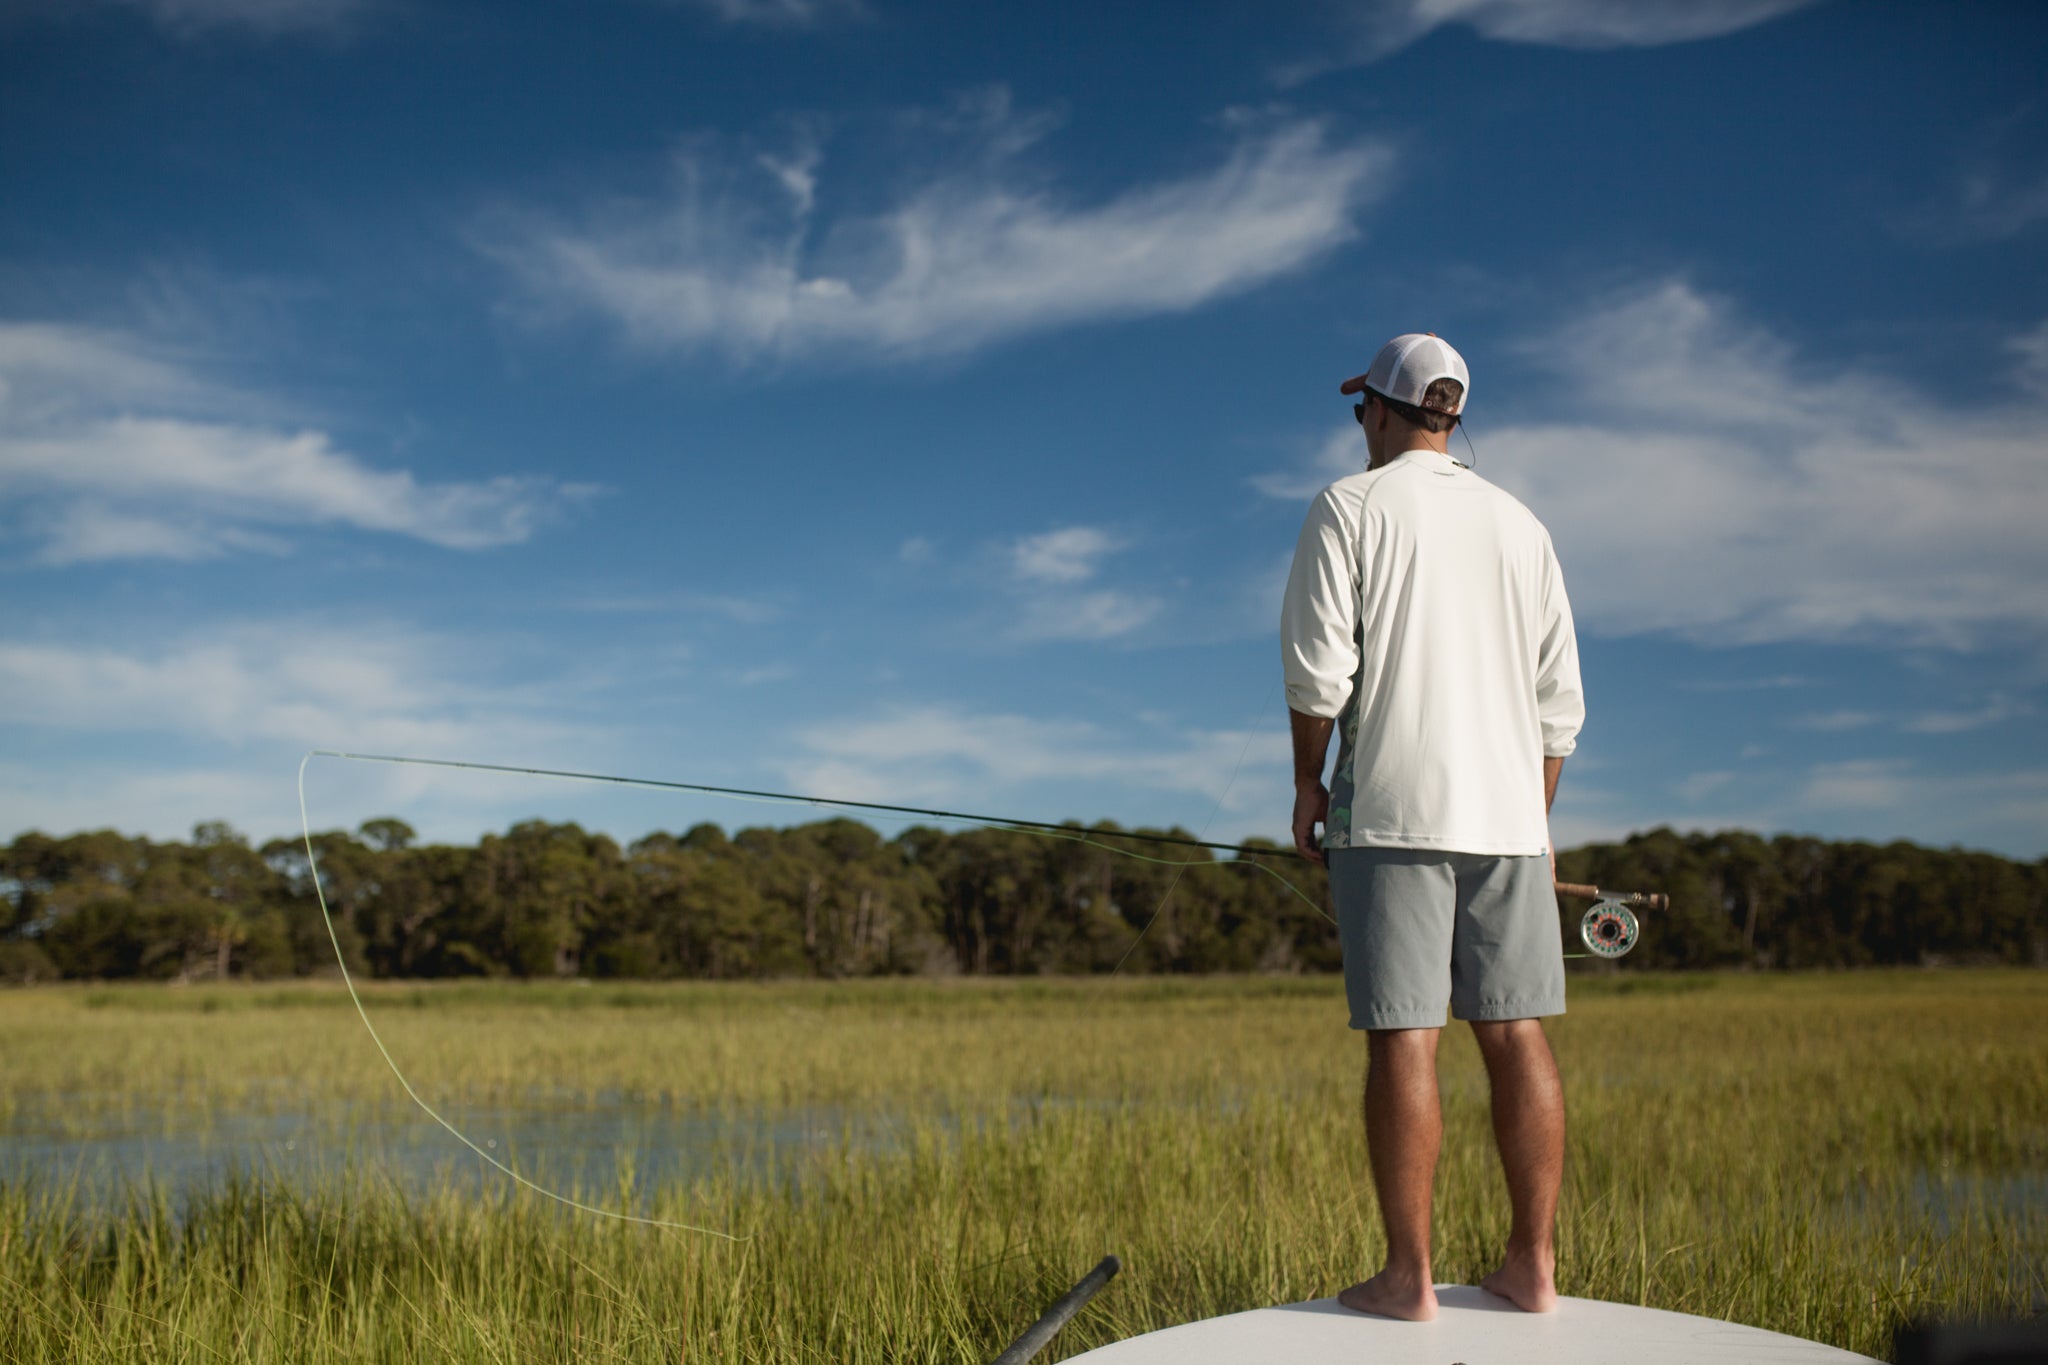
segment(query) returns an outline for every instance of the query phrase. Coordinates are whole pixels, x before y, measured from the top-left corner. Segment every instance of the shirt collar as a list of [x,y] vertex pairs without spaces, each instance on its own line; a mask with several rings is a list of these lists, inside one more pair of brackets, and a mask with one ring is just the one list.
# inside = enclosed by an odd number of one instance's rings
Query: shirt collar
[[1388,461],[1389,465],[1404,461],[1414,461],[1441,475],[1451,475],[1468,471],[1469,467],[1446,454],[1424,447],[1417,447],[1398,453]]

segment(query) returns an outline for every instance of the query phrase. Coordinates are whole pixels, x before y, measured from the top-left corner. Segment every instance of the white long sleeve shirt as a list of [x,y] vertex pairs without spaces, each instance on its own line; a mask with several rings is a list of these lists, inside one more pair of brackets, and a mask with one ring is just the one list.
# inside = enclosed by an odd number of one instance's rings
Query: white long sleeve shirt
[[1535,516],[1515,498],[1438,451],[1410,449],[1377,468],[1336,481],[1315,498],[1301,532],[1283,604],[1282,643],[1288,705],[1303,714],[1337,719],[1341,741],[1323,842],[1325,847],[1402,847],[1505,856],[1541,856],[1549,847],[1541,760],[1572,754],[1585,715],[1573,622],[1552,540]]

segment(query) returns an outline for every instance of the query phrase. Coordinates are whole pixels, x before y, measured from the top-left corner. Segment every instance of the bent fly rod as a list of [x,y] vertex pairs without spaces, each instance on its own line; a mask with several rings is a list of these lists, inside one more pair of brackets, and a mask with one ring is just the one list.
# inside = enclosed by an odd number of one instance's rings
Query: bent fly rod
[[[1130,831],[887,803],[686,782],[480,762],[314,749],[309,755],[377,763],[499,773],[725,796],[737,799],[933,818],[1035,832],[1090,843],[1106,838],[1218,851],[1233,854],[1272,874],[1272,869],[1256,859],[1294,851],[1278,845],[1239,845],[1152,831]],[[1670,898],[1663,893],[1610,891],[1593,885],[1557,882],[1554,887],[1558,895],[1596,901],[1581,922],[1581,937],[1589,951],[1599,956],[1616,959],[1632,949],[1640,935],[1634,909],[1667,911]],[[1300,888],[1281,879],[1299,897]]]
[[919,816],[1049,832],[1067,838],[1115,838],[1214,850],[1245,856],[1280,854],[1293,851],[1280,846],[1236,845],[1165,833],[1129,831],[855,800],[674,781],[454,760],[313,750],[311,755],[357,761],[503,773],[726,796],[740,799]]

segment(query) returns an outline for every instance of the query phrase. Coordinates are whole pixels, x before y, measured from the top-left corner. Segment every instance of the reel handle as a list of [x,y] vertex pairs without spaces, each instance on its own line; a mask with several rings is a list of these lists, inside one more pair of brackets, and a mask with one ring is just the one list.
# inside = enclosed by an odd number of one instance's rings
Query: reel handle
[[1558,894],[1575,898],[1599,901],[1611,901],[1627,906],[1661,911],[1669,909],[1669,896],[1663,893],[1606,891],[1592,885],[1557,882],[1553,886]]

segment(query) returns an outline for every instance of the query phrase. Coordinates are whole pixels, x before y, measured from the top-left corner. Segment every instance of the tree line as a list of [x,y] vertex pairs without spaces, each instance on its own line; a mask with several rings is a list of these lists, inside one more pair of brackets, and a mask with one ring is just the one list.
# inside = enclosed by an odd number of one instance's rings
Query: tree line
[[[26,832],[0,852],[0,980],[289,978],[332,970],[336,940],[353,970],[381,979],[474,976],[722,979],[933,974],[1007,975],[1136,972],[1324,972],[1338,969],[1340,953],[1322,870],[1269,843],[1228,859],[1100,826],[1051,835],[1000,828],[909,828],[891,839],[850,818],[728,834],[712,823],[625,844],[575,825],[528,821],[468,846],[421,843],[402,820],[380,819],[311,840],[335,935],[321,914],[305,843],[293,837],[256,846],[222,822],[199,824],[189,842],[160,842],[103,831],[60,837]],[[1784,968],[1971,961],[2048,963],[2048,866],[1957,849],[1659,830],[1559,853],[1561,879],[1670,893],[1672,910],[1647,914],[1627,966]],[[1583,905],[1561,906],[1569,951]]]

